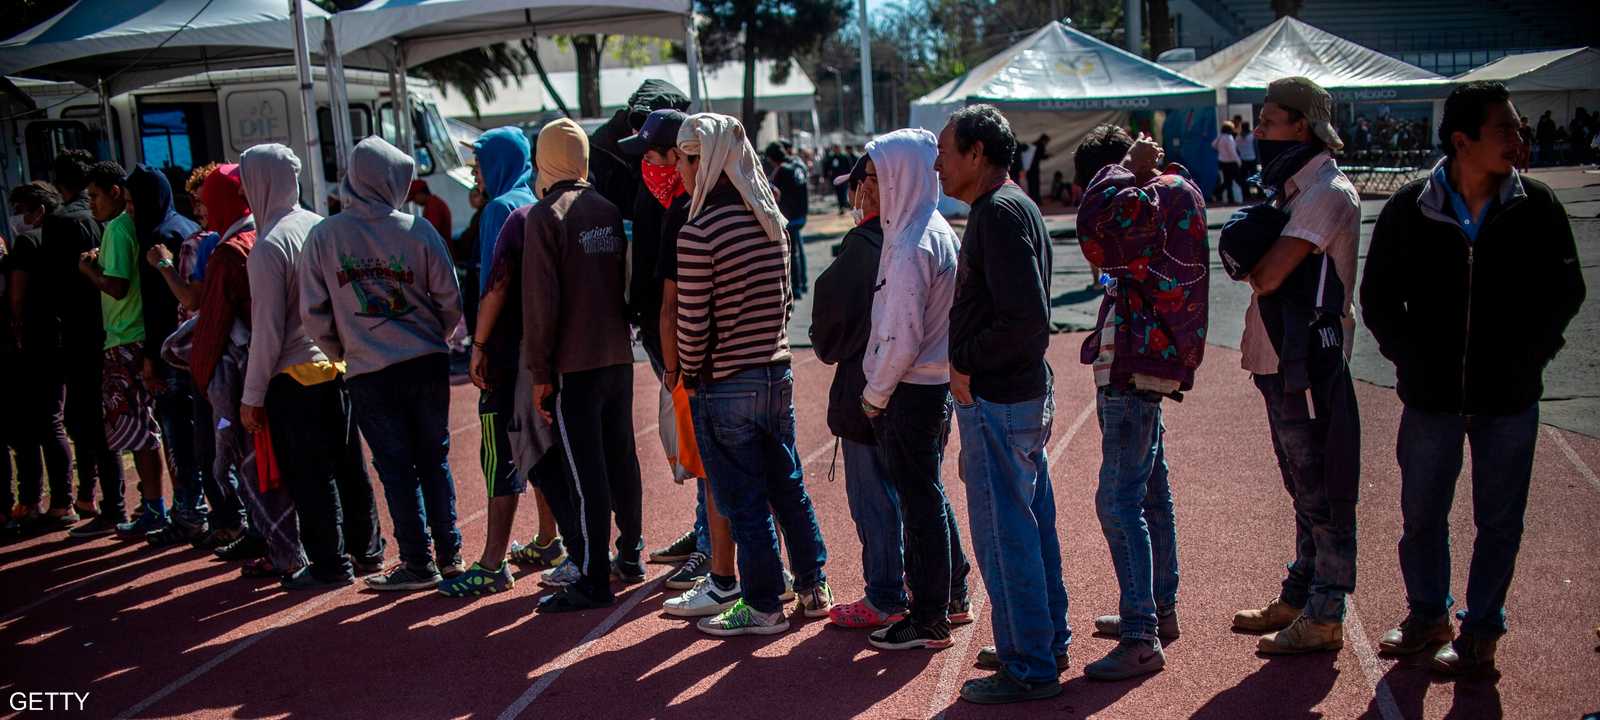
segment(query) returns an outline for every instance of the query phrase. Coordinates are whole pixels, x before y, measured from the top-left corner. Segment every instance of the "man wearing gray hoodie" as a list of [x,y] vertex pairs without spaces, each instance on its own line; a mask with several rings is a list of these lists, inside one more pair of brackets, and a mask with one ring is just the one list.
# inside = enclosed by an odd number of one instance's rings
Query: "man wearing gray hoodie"
[[371,136],[354,147],[340,191],[343,212],[318,223],[309,232],[298,263],[301,313],[305,333],[331,362],[344,361],[355,418],[369,445],[384,489],[402,564],[388,573],[367,578],[368,585],[378,590],[417,590],[434,588],[441,580],[441,571],[452,577],[465,571],[455,519],[455,489],[448,462],[449,361],[446,335],[462,317],[461,294],[445,242],[427,221],[399,211],[415,175],[414,160],[380,138]]
[[239,162],[244,191],[257,220],[258,236],[247,263],[251,297],[251,340],[241,405],[241,421],[251,433],[268,432],[286,487],[296,506],[301,540],[310,563],[282,582],[287,589],[307,589],[350,584],[353,567],[347,551],[363,572],[378,572],[383,548],[374,498],[363,460],[341,371],[305,333],[301,319],[297,262],[310,231],[323,217],[298,207],[300,160],[291,149],[279,144],[263,144],[244,151]]

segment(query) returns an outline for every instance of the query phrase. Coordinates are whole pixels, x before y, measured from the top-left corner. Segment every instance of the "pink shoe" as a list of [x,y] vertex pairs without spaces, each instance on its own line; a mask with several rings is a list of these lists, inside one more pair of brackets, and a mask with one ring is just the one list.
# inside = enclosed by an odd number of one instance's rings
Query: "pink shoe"
[[893,624],[905,618],[904,612],[889,614],[880,611],[864,598],[848,604],[833,606],[829,612],[829,619],[832,624],[849,629],[862,629],[877,628]]

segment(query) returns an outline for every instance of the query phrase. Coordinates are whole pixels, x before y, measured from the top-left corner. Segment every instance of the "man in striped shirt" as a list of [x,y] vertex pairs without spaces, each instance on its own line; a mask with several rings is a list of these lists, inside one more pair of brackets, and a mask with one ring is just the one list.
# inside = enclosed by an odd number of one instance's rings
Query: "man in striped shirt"
[[771,515],[785,531],[801,610],[809,617],[825,617],[833,601],[823,570],[826,553],[796,452],[792,373],[786,326],[793,304],[785,223],[742,127],[733,117],[701,113],[688,119],[678,133],[679,171],[691,196],[689,219],[680,232],[677,244],[678,368],[667,368],[669,385],[680,372],[691,397],[695,431],[717,505],[732,522],[743,596],[734,606],[697,624],[702,631],[719,636],[783,633],[790,626],[783,612],[784,580]]

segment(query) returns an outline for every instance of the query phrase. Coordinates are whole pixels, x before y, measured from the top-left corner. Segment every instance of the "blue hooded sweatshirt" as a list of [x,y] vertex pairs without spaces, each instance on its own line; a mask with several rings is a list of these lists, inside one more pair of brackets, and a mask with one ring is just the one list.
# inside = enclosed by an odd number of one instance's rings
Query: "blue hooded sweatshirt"
[[139,164],[127,176],[127,184],[133,205],[135,229],[139,247],[138,263],[141,274],[141,288],[147,341],[143,350],[148,358],[159,360],[161,344],[177,327],[177,299],[168,288],[159,271],[144,260],[145,254],[157,243],[164,245],[177,257],[186,239],[199,230],[197,224],[174,211],[172,190],[168,180],[160,171],[145,164]]
[[521,128],[506,126],[489,130],[475,142],[474,149],[485,186],[483,191],[488,200],[481,213],[478,229],[480,261],[478,293],[486,292],[490,279],[496,241],[505,222],[515,209],[537,202],[530,187],[532,168],[529,142]]

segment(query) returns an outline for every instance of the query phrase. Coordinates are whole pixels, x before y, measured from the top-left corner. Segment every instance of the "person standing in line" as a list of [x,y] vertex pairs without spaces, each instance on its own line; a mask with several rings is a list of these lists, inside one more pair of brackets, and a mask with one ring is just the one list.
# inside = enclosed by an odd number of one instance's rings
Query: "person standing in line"
[[[546,491],[554,508],[572,515],[563,527],[579,530],[569,553],[581,576],[539,602],[540,613],[564,613],[608,606],[615,601],[609,582],[614,573],[626,582],[643,581],[642,487],[632,425],[633,373],[626,309],[626,237],[619,209],[586,182],[589,167],[588,138],[576,122],[563,118],[543,126],[538,138],[538,188],[541,201],[526,218],[522,273],[523,359],[531,374],[534,407],[555,427],[567,464],[565,481],[547,483]],[[608,549],[613,512],[618,533],[615,559]]]
[[1093,368],[1102,451],[1096,509],[1109,547],[1120,590],[1118,613],[1095,619],[1096,632],[1119,637],[1119,643],[1105,658],[1086,665],[1085,676],[1098,680],[1121,680],[1160,671],[1167,663],[1162,643],[1178,638],[1178,545],[1165,449],[1163,400],[1179,401],[1192,386],[1205,349],[1209,282],[1209,257],[1203,196],[1180,164],[1165,165],[1163,149],[1147,136],[1135,142],[1119,126],[1103,125],[1093,130],[1075,151],[1077,174],[1092,178],[1078,217],[1079,242],[1085,258],[1102,270],[1105,289],[1095,331],[1086,338],[1079,358]]
[[1539,152],[1534,160],[1536,165],[1551,165],[1556,163],[1555,146],[1558,126],[1552,117],[1552,111],[1546,110],[1541,116],[1536,128],[1536,137]]
[[[1507,630],[1505,605],[1520,547],[1532,475],[1544,370],[1565,344],[1564,336],[1587,295],[1582,268],[1567,212],[1550,186],[1515,171],[1522,147],[1511,97],[1501,83],[1470,83],[1456,88],[1445,102],[1439,134],[1445,153],[1429,176],[1402,187],[1386,204],[1374,229],[1361,289],[1363,316],[1383,355],[1395,362],[1402,409],[1397,446],[1404,525],[1398,552],[1410,612],[1380,640],[1379,649],[1388,655],[1411,655],[1435,648],[1429,666],[1442,674],[1466,675],[1494,669],[1497,643]],[[1458,637],[1452,625],[1450,515],[1466,442],[1470,442],[1475,535]]]
[[309,232],[298,264],[301,320],[306,334],[331,362],[347,362],[346,381],[358,427],[369,444],[385,494],[402,563],[386,573],[369,576],[365,582],[375,590],[411,591],[435,588],[442,579],[465,572],[455,509],[455,488],[448,461],[450,376],[446,335],[461,317],[461,292],[442,237],[425,220],[399,211],[415,173],[415,161],[379,137],[368,137],[354,147],[340,193],[346,202],[340,214],[317,223]]
[[1220,184],[1214,194],[1217,201],[1223,204],[1234,204],[1234,189],[1236,185],[1242,188],[1239,177],[1241,159],[1237,149],[1234,125],[1230,122],[1223,122],[1218,135],[1212,142],[1212,147],[1217,153],[1219,170],[1221,175]]
[[937,137],[925,129],[905,129],[880,136],[866,146],[876,176],[885,236],[878,285],[871,302],[871,339],[862,362],[866,384],[860,398],[863,413],[871,420],[881,463],[897,495],[904,535],[906,582],[912,595],[908,617],[870,634],[868,643],[883,650],[950,647],[950,625],[972,621],[966,583],[970,566],[960,546],[959,531],[940,479],[951,414],[949,395],[949,342],[950,310],[957,283],[957,243],[955,233],[937,210],[939,183],[934,167],[938,154]]
[[300,290],[296,267],[308,233],[323,218],[298,206],[300,161],[293,151],[278,143],[252,146],[241,155],[239,170],[245,193],[259,222],[258,235],[247,261],[251,338],[241,403],[241,420],[251,433],[267,433],[299,520],[299,535],[309,564],[281,581],[285,589],[318,589],[349,585],[357,573],[369,574],[381,570],[384,541],[380,533],[377,509],[340,370],[305,333],[299,312]]
[[995,674],[963,684],[961,698],[982,705],[1053,698],[1062,691],[1057,675],[1066,664],[1071,637],[1054,498],[1046,451],[1054,416],[1053,376],[1045,357],[1051,331],[1049,284],[1052,264],[1049,235],[1038,207],[1006,174],[1017,143],[1007,119],[992,105],[972,105],[955,113],[939,135],[937,168],[945,194],[967,203],[971,208],[960,250],[956,291],[951,310],[949,347],[951,386],[960,433],[960,465],[966,484],[969,526],[977,562],[989,594],[996,646],[981,649],[977,663]]
[[[1331,124],[1333,102],[1330,93],[1306,77],[1289,77],[1270,83],[1258,124],[1257,151],[1263,165],[1262,184],[1278,222],[1268,229],[1266,249],[1245,278],[1253,290],[1241,341],[1242,367],[1250,373],[1264,400],[1275,456],[1295,510],[1295,555],[1277,597],[1262,608],[1237,611],[1232,621],[1235,630],[1262,633],[1257,650],[1264,654],[1295,654],[1342,649],[1346,598],[1355,591],[1357,551],[1356,512],[1360,475],[1359,411],[1348,366],[1354,329],[1350,288],[1355,287],[1360,215],[1359,196],[1331,155],[1344,146]],[[1316,302],[1310,317],[1291,324],[1267,308],[1284,302],[1302,269],[1314,272]],[[1342,299],[1333,304],[1334,289]]]
[[1255,146],[1255,137],[1249,122],[1242,120],[1238,126],[1239,134],[1236,143],[1236,149],[1240,159],[1240,171],[1237,179],[1241,190],[1243,202],[1252,199],[1256,191],[1255,186],[1250,180],[1259,172],[1259,164]]
[[[104,337],[101,394],[105,442],[111,453],[133,452],[143,511],[138,519],[116,525],[113,529],[122,538],[143,538],[147,532],[158,531],[169,522],[162,491],[163,460],[159,425],[155,416],[155,399],[150,384],[157,375],[143,348],[146,342],[138,242],[133,219],[126,211],[131,207],[126,174],[118,164],[104,160],[88,168],[85,192],[95,219],[105,225],[99,248],[81,253],[78,270],[100,291]],[[108,499],[112,488],[103,482]],[[121,494],[120,481],[115,491]]]
[[1043,161],[1051,157],[1047,151],[1050,138],[1048,134],[1041,134],[1039,138],[1033,143],[1027,158],[1027,165],[1025,172],[1028,196],[1037,204],[1042,201],[1041,188],[1041,174]]
[[691,403],[697,440],[716,504],[732,523],[742,597],[724,612],[700,620],[696,628],[718,637],[783,634],[790,626],[784,611],[785,583],[773,521],[784,531],[799,611],[808,617],[826,617],[833,602],[825,573],[826,549],[804,481],[795,439],[793,381],[787,326],[793,307],[787,225],[742,125],[732,117],[704,112],[687,118],[678,134],[678,171],[692,197],[688,217],[677,240],[677,368]]
[[785,150],[782,144],[774,142],[765,147],[764,156],[774,166],[770,174],[771,188],[775,191],[780,210],[787,219],[786,231],[790,242],[791,287],[797,300],[808,292],[807,261],[804,250],[803,229],[806,223],[809,206],[808,188],[805,181],[806,173],[803,165]]

